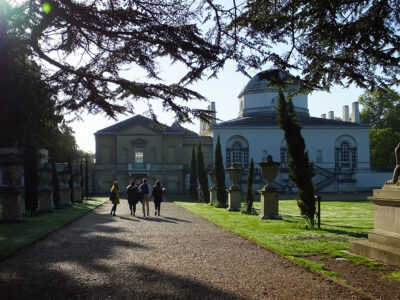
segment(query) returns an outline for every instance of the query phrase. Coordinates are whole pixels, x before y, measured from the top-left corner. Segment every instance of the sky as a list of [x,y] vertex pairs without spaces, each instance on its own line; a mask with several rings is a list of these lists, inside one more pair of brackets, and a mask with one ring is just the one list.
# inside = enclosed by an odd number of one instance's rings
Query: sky
[[[222,121],[228,120],[238,117],[239,107],[238,95],[250,79],[239,72],[235,72],[235,67],[234,63],[230,62],[218,74],[218,78],[200,81],[193,85],[191,88],[205,96],[209,101],[214,101],[216,105],[217,117]],[[330,92],[314,92],[308,96],[308,107],[311,116],[319,117],[323,114],[328,114],[328,111],[334,111],[335,117],[342,117],[342,107],[348,104],[351,112],[351,104],[356,101],[363,92],[363,90],[355,87],[345,88],[334,86]],[[76,142],[80,149],[95,153],[95,140],[94,133],[99,130],[131,117],[133,115],[119,115],[116,121],[100,114],[96,115],[82,114],[82,121],[74,121],[69,124],[73,129],[75,133]],[[163,83],[172,83],[178,80],[183,75],[184,69],[178,65],[171,65],[165,61],[160,63],[160,76],[166,81]],[[164,124],[171,125],[174,121],[174,114],[163,111],[162,107],[154,99],[151,103],[158,116],[158,120]],[[132,70],[126,71],[124,75],[130,79],[143,81],[147,78],[137,70]],[[144,114],[148,106],[147,102],[138,100],[134,106],[136,114]],[[209,102],[199,101],[195,101],[185,104],[192,108],[196,108],[207,109]],[[199,131],[199,120],[193,120],[193,124],[183,124],[183,126],[198,133]],[[256,71],[251,75],[256,75]]]

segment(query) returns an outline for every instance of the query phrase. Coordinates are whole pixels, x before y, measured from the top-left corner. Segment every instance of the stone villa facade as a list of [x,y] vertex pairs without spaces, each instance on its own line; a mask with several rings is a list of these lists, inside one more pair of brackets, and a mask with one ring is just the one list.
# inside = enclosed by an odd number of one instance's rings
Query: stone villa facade
[[126,120],[95,132],[96,146],[96,162],[94,184],[95,194],[107,194],[114,180],[119,181],[122,192],[131,179],[149,178],[149,182],[153,184],[156,180],[160,180],[170,193],[178,194],[186,192],[188,179],[190,175],[190,168],[192,149],[193,145],[197,148],[199,138],[201,141],[205,164],[208,168],[212,163],[212,138],[207,136],[201,137],[197,134],[182,127],[176,122],[170,126],[164,125],[158,126],[150,119],[139,114]]

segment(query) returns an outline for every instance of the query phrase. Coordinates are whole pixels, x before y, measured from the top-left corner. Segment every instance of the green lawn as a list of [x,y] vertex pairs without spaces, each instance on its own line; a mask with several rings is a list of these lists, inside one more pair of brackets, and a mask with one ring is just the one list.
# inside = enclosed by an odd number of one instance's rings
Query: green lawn
[[108,200],[107,198],[94,198],[96,199],[86,200],[82,203],[75,203],[70,207],[56,210],[50,213],[45,213],[38,216],[30,217],[24,217],[24,222],[14,223],[0,223],[0,260],[19,249],[29,244],[66,224],[87,213]]
[[[321,201],[321,229],[308,229],[304,221],[299,214],[299,209],[295,200],[279,200],[279,213],[284,220],[259,220],[256,215],[246,215],[239,212],[230,212],[225,209],[218,209],[205,204],[177,199],[176,203],[198,215],[226,229],[249,239],[279,254],[301,263],[317,269],[322,267],[317,265],[311,266],[304,258],[313,255],[319,255],[337,257],[345,257],[356,262],[365,260],[345,254],[341,250],[349,249],[349,241],[358,238],[367,238],[367,234],[373,227],[373,204],[365,198],[361,199],[354,197],[354,199]],[[256,202],[254,206],[259,209],[260,203]]]

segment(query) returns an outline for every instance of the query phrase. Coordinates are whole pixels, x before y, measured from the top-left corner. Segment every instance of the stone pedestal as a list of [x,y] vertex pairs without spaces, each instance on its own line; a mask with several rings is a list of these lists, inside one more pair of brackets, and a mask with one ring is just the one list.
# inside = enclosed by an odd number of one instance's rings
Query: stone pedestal
[[59,200],[59,206],[62,207],[66,207],[71,206],[70,195],[70,189],[62,188],[59,192],[60,199]]
[[385,184],[382,189],[377,189],[373,191],[373,196],[368,198],[374,203],[374,228],[368,235],[368,240],[358,240],[350,243],[350,251],[357,254],[392,265],[396,265],[400,266],[400,186]]
[[21,194],[19,189],[10,187],[5,187],[1,189],[0,195],[2,203],[2,221],[7,222],[18,222],[23,220],[21,206],[22,208]]
[[74,193],[74,202],[78,203],[82,203],[83,202],[82,195],[82,189],[79,185],[78,187],[75,187],[73,191]]
[[259,216],[257,217],[260,219],[282,219],[279,215],[279,191],[275,190],[264,190],[264,189],[259,191],[261,195],[261,212]]
[[216,203],[217,199],[217,188],[213,187],[209,189],[210,193],[210,201],[209,205],[214,205],[212,204]]
[[39,212],[52,212],[54,209],[52,194],[52,190],[50,189],[41,189],[43,190],[39,190],[38,196],[39,204]]
[[228,208],[226,208],[230,211],[240,211],[241,207],[241,190],[238,188],[229,188],[228,190],[227,188],[228,196]]
[[73,191],[74,195],[74,202],[78,203],[82,203],[83,202],[82,191],[82,187],[80,184],[82,176],[81,177],[80,173],[75,173],[73,177],[74,181],[74,187]]

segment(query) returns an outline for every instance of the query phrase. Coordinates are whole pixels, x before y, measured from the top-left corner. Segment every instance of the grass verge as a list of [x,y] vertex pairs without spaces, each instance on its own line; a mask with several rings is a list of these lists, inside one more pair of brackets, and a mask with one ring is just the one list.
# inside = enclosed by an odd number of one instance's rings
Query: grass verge
[[24,222],[12,223],[0,223],[0,260],[35,241],[58,229],[64,225],[87,213],[108,200],[107,198],[95,198],[90,200],[86,200],[82,203],[75,203],[70,207],[54,210],[54,212],[48,213],[44,213],[38,216],[28,217],[24,217]]
[[[317,256],[343,257],[356,263],[364,263],[374,267],[377,263],[373,264],[368,260],[364,258],[347,254],[342,251],[349,249],[349,242],[354,239],[367,238],[367,234],[373,227],[373,206],[371,202],[365,199],[356,198],[343,200],[339,199],[333,199],[321,202],[321,228],[309,229],[300,215],[296,200],[279,200],[279,210],[282,220],[259,220],[256,215],[246,215],[239,212],[230,212],[225,209],[216,208],[202,203],[191,202],[186,199],[177,199],[177,204],[223,228],[238,234],[263,246],[306,267],[333,277],[337,278],[336,274],[324,270],[323,266],[305,259],[310,256],[319,255]],[[260,202],[253,203],[256,209],[260,209]]]

